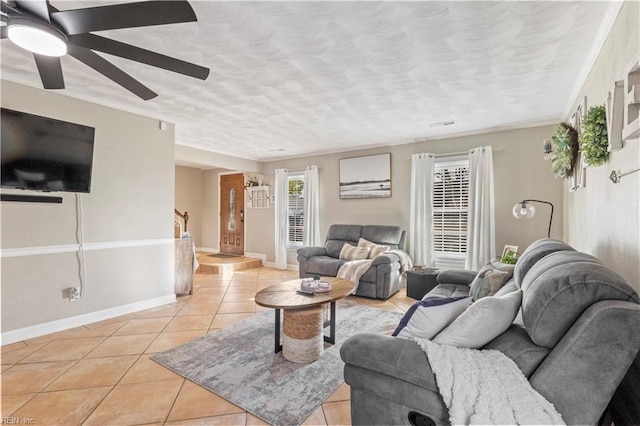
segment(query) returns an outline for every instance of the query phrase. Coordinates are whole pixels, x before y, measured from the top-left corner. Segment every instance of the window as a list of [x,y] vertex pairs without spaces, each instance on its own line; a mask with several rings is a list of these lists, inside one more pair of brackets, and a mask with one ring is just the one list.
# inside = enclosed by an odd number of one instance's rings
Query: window
[[432,239],[434,259],[437,267],[444,269],[464,267],[467,243],[467,228],[469,204],[469,163],[465,156],[465,159],[441,161],[434,164],[433,197],[432,201],[433,219],[433,232]]
[[293,246],[301,246],[303,242],[304,220],[304,174],[289,174],[288,179],[288,205],[287,209],[288,213],[288,245]]

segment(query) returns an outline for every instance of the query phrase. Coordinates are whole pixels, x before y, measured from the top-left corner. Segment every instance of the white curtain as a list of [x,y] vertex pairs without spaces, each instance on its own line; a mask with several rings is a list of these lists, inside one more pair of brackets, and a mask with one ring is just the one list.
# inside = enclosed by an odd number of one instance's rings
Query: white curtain
[[491,146],[474,148],[469,154],[469,205],[467,247],[465,269],[479,270],[485,263],[496,255],[495,244],[495,221],[494,188],[492,153]]
[[275,198],[275,268],[282,270],[287,269],[287,245],[288,239],[287,235],[288,205],[288,171],[285,169],[275,169],[275,189],[274,187]]
[[411,161],[410,224],[408,238],[409,253],[415,265],[433,266],[432,243],[432,193],[434,169],[434,157],[432,154],[424,153],[422,154],[414,154]]
[[304,181],[304,220],[303,243],[306,246],[319,246],[322,244],[320,232],[319,218],[320,214],[319,191],[319,170],[317,165],[313,165],[305,168]]

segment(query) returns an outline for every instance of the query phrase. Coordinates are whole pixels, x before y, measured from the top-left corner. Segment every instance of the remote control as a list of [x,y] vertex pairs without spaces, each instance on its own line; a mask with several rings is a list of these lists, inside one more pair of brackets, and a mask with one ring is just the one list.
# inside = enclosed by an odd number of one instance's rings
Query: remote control
[[314,296],[315,294],[314,292],[301,290],[300,290],[295,291],[299,294],[310,296]]

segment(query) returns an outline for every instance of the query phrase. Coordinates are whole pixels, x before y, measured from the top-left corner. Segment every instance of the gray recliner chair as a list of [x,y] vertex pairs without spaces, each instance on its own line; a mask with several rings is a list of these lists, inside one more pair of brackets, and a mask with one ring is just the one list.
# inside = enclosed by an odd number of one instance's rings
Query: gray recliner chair
[[[524,290],[520,313],[510,328],[483,348],[499,350],[514,361],[528,379],[533,388],[553,404],[568,424],[595,424],[601,416],[640,348],[640,298],[622,277],[592,256],[578,252],[562,242],[546,239],[532,244],[519,259],[514,272],[515,287]],[[363,333],[351,337],[341,346],[341,355],[345,363],[344,376],[351,389],[352,424],[413,424],[432,421],[436,424],[448,424],[449,415],[425,354],[414,341],[379,334]],[[464,286],[463,273],[453,286]]]
[[[328,230],[324,246],[318,247],[304,247],[297,250],[300,278],[312,277],[316,275],[336,277],[339,269],[347,260],[339,259],[342,246],[346,243],[357,246],[360,237],[376,244],[388,246],[392,249],[403,249],[404,245],[405,233],[399,226],[366,225],[355,225],[333,224]],[[401,269],[401,260],[399,256],[393,253],[385,253],[374,257],[372,266],[360,279],[356,295],[373,298],[386,299],[397,293],[402,284]]]

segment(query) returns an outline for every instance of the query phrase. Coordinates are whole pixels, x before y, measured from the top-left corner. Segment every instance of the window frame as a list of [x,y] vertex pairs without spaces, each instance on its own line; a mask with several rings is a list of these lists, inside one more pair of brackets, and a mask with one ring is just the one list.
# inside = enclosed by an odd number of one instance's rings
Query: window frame
[[[304,200],[304,189],[305,179],[304,172],[289,172],[287,175],[287,188],[288,186],[287,195],[287,249],[296,249],[303,246],[304,230],[305,205]],[[292,209],[290,201],[292,196],[290,190],[290,182],[293,180],[298,181],[302,181],[302,186],[300,198],[300,203],[296,206],[292,208],[296,210],[293,212],[294,222],[295,222],[292,226],[290,210]],[[299,234],[300,241],[291,239],[292,232],[291,227],[293,226],[297,226],[302,228],[294,233]],[[300,219],[294,217],[300,212],[302,213],[302,224],[297,223]]]
[[[431,222],[432,228],[430,244],[435,265],[441,269],[464,267],[467,251],[469,208],[469,163],[468,156],[447,157],[438,159],[434,162],[434,174],[432,186],[432,217]],[[466,181],[461,184],[462,188],[454,188],[458,193],[452,198],[459,200],[462,206],[466,203],[466,207],[452,208],[446,206],[446,195],[444,190],[439,191],[442,207],[436,207],[436,186],[439,173],[444,170],[460,169],[466,169]],[[436,250],[437,246],[444,248],[447,244],[447,236],[453,237],[449,241],[458,240],[458,247],[457,251]],[[454,223],[457,215],[459,224],[456,230],[443,229]],[[436,244],[436,234],[440,234],[439,244]],[[459,219],[465,216],[465,224]],[[461,191],[466,184],[466,191]],[[447,214],[454,219],[447,219]],[[439,224],[437,216],[440,215]]]

